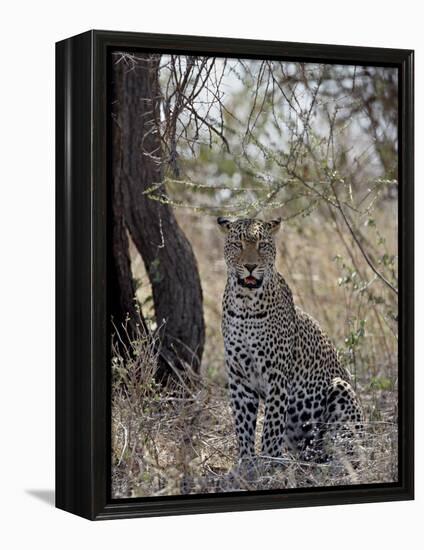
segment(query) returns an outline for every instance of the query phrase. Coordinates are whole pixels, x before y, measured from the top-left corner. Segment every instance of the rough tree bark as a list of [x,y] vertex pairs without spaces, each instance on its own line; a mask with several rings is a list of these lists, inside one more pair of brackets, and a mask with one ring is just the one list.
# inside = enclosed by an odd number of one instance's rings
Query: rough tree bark
[[114,168],[114,195],[116,202],[114,209],[114,259],[119,290],[117,298],[124,307],[130,307],[128,297],[135,294],[129,270],[128,241],[125,232],[127,228],[136,247],[143,259],[151,283],[157,324],[160,328],[161,352],[161,369],[163,374],[170,371],[170,365],[182,369],[185,363],[191,365],[194,371],[198,371],[203,350],[205,334],[202,293],[196,260],[190,244],[178,225],[172,209],[169,205],[149,198],[144,192],[163,178],[162,148],[157,123],[160,116],[158,99],[160,95],[158,72],[160,57],[156,55],[139,56],[129,64],[120,53],[113,55],[113,131],[114,146],[119,148]]
[[[113,141],[112,154],[113,179],[112,200],[112,215],[113,219],[112,230],[112,259],[109,277],[110,298],[110,312],[116,328],[121,331],[124,339],[128,336],[132,340],[136,335],[136,329],[135,325],[138,321],[146,329],[145,323],[136,304],[135,295],[136,291],[132,275],[130,260],[128,253],[129,243],[125,222],[125,217],[121,170],[122,163],[121,146],[121,134],[119,125],[115,121],[113,125],[112,137]],[[125,324],[125,334],[122,329]],[[129,347],[130,342],[124,342]]]

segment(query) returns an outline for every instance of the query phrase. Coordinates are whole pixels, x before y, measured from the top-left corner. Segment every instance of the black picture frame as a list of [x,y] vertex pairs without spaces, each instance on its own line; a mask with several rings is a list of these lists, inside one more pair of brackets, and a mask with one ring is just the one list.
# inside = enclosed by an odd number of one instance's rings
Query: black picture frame
[[[220,38],[99,31],[93,30],[56,43],[56,451],[56,507],[92,520],[166,515],[405,500],[414,498],[414,370],[414,269],[413,264],[414,228],[414,126],[413,51],[409,50],[293,43]],[[112,500],[109,495],[110,411],[107,298],[108,172],[109,159],[107,116],[107,83],[108,55],[113,49],[238,57],[278,59],[314,62],[390,66],[399,68],[399,289],[399,483],[233,494],[199,495],[142,499]]]

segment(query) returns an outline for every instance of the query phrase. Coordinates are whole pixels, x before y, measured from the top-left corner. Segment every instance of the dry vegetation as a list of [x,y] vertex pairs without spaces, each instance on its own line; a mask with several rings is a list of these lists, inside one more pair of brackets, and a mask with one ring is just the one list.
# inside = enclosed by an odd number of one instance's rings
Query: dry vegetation
[[[285,456],[270,470],[270,463],[263,460],[247,470],[237,466],[236,439],[226,386],[222,339],[220,334],[221,298],[225,282],[225,266],[222,257],[222,237],[213,220],[199,215],[180,215],[180,221],[194,246],[202,278],[207,335],[201,376],[192,387],[177,385],[166,392],[154,383],[155,353],[151,337],[143,334],[135,343],[133,353],[114,353],[113,420],[113,492],[116,497],[142,496],[251,490],[389,482],[397,480],[397,347],[390,330],[373,311],[366,295],[358,299],[358,293],[351,285],[343,284],[344,271],[340,258],[345,252],[338,240],[329,248],[333,231],[331,223],[310,219],[303,223],[301,233],[293,223],[282,229],[278,241],[279,254],[278,267],[290,283],[297,304],[314,316],[331,336],[353,376],[367,419],[362,435],[357,442],[359,465],[352,467],[351,458],[339,442],[335,446],[335,457],[331,464],[300,463],[295,456]],[[146,283],[142,265],[134,254],[134,269],[138,278]],[[149,296],[148,285],[144,284],[138,297],[146,304],[144,293]],[[362,335],[354,346],[352,338],[358,332]],[[361,333],[361,319],[367,320]],[[260,436],[262,419],[260,415],[258,430]]]
[[[134,497],[393,482],[397,480],[397,292],[397,227],[396,138],[383,114],[386,107],[396,121],[396,105],[390,105],[384,85],[386,73],[369,74],[352,71],[349,79],[343,79],[338,69],[330,76],[314,65],[315,81],[301,66],[298,72],[283,67],[279,84],[284,93],[282,113],[275,113],[278,97],[269,97],[266,68],[259,67],[260,82],[249,97],[256,97],[251,111],[237,112],[232,124],[224,109],[222,129],[230,129],[222,150],[218,146],[219,137],[206,128],[210,148],[191,149],[190,132],[185,134],[191,150],[180,147],[182,179],[204,184],[180,185],[173,175],[167,186],[171,204],[175,205],[178,221],[194,248],[202,283],[206,329],[206,339],[200,375],[190,383],[177,382],[166,390],[155,383],[156,356],[154,310],[147,276],[141,258],[131,246],[132,270],[138,285],[137,297],[152,330],[151,334],[140,333],[129,350],[113,345],[112,431],[112,487],[114,497]],[[221,299],[226,281],[222,236],[215,225],[216,212],[263,216],[282,215],[285,221],[277,239],[277,267],[291,286],[296,304],[317,319],[337,347],[341,359],[352,374],[355,387],[363,405],[366,419],[363,432],[355,443],[355,465],[340,441],[330,442],[333,458],[330,464],[304,463],[287,454],[271,463],[264,459],[248,465],[237,465],[236,441],[227,391],[221,332]],[[368,103],[369,78],[381,100],[379,109]],[[240,118],[249,127],[244,140],[240,140]],[[272,123],[275,129],[259,143],[258,139]],[[227,110],[241,102],[237,94],[227,104]],[[275,146],[276,132],[285,135],[281,145]],[[265,192],[248,192],[261,184]],[[371,122],[360,129],[364,116]],[[395,96],[395,78],[389,75]],[[259,443],[262,418],[260,414],[258,430]],[[246,191],[240,203],[240,190]],[[279,74],[274,66],[273,78]],[[263,174],[270,174],[266,183]]]

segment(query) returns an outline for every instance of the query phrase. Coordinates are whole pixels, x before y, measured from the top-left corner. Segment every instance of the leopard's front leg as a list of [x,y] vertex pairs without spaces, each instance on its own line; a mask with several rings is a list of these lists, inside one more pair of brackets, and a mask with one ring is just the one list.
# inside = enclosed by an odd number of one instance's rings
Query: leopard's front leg
[[265,404],[264,426],[262,436],[262,444],[261,451],[262,455],[272,457],[280,457],[282,452],[283,443],[287,420],[288,394],[286,377],[280,372],[275,372],[270,375],[272,379],[269,381]]
[[244,378],[235,365],[229,364],[229,379],[230,397],[239,449],[239,458],[244,459],[255,455],[255,435],[259,398],[256,392],[251,389]]

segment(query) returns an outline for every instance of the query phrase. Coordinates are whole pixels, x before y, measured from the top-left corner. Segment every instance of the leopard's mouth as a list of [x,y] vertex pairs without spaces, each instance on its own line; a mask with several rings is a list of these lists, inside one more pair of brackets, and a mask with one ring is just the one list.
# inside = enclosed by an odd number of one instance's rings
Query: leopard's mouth
[[262,284],[262,279],[258,279],[254,277],[251,274],[247,277],[238,279],[238,283],[243,287],[251,289],[259,288]]

